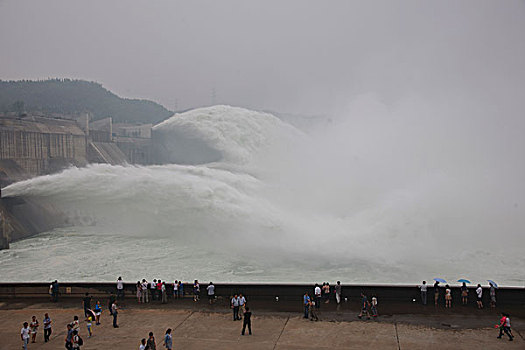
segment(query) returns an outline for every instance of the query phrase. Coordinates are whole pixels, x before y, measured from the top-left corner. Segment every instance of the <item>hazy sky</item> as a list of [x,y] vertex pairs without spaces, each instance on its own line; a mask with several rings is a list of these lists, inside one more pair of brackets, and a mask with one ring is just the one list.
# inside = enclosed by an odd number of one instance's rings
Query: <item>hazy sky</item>
[[458,96],[472,104],[492,101],[512,112],[522,111],[525,86],[525,1],[519,1],[276,1],[193,1],[148,1],[0,0],[0,79],[32,79],[52,77],[78,78],[97,81],[121,96],[146,98],[158,101],[172,110],[219,103],[297,113],[337,113],[357,95],[372,93],[387,104],[414,95],[441,103]]

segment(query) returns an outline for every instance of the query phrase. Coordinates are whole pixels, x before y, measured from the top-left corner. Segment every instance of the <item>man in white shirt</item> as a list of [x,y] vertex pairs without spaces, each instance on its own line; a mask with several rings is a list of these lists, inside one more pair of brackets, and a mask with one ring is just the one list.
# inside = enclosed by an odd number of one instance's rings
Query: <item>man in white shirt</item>
[[141,343],[139,347],[139,350],[145,350],[146,348],[146,340],[144,337],[141,341]]
[[246,305],[245,307],[246,301],[246,300],[242,293],[240,293],[238,298],[239,300],[239,320],[242,318],[246,310]]
[[142,303],[148,303],[149,301],[149,290],[148,286],[149,286],[148,282],[144,279],[143,279],[141,284],[142,290],[141,299],[142,297]]
[[477,298],[477,304],[479,309],[482,309],[483,307],[482,300],[482,296],[483,292],[482,288],[480,284],[479,283],[476,290]]
[[29,342],[31,332],[28,325],[28,322],[24,322],[23,324],[23,328],[21,330],[21,340],[23,341],[23,345],[22,346],[24,350],[27,350],[27,346]]
[[419,286],[421,292],[421,296],[422,304],[425,305],[427,304],[427,285],[425,280],[424,282],[423,280],[422,285]]
[[121,277],[119,277],[117,281],[117,299],[123,299],[124,297],[124,285],[123,281]]
[[235,321],[239,319],[240,320],[239,315],[238,317],[239,307],[239,298],[237,294],[235,294],[231,300],[231,304],[233,311],[233,320]]
[[156,289],[157,281],[158,280],[154,279],[153,280],[150,284],[151,300],[156,300]]
[[213,283],[211,282],[210,282],[206,289],[207,289],[208,298],[209,300],[209,304],[211,304],[214,302],[215,298],[215,287]]
[[315,304],[315,308],[319,309],[320,308],[321,300],[321,289],[317,283],[316,282],[314,290]]

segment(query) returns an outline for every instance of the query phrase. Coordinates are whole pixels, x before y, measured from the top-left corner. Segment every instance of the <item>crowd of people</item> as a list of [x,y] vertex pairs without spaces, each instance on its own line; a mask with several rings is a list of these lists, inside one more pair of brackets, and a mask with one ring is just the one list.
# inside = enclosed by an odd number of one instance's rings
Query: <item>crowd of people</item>
[[[201,289],[198,279],[193,281],[193,285],[177,280],[169,284],[165,281],[154,279],[150,283],[144,279],[136,283],[136,297],[138,303],[148,303],[152,301],[167,302],[169,292],[173,299],[183,298],[186,294],[185,290],[191,290],[191,296],[194,302],[199,302]],[[319,311],[323,303],[327,304],[334,300],[338,309],[343,299],[341,281],[337,282],[332,288],[328,282],[314,285],[312,293],[305,292],[303,296],[304,318],[314,322],[319,320]],[[252,313],[247,305],[247,298],[241,293],[236,293],[229,298],[229,303],[233,313],[233,321],[243,320],[243,324],[240,335],[245,335],[247,329],[250,336],[252,332]],[[86,292],[82,302],[87,338],[91,338],[94,333],[94,327],[101,324],[102,305],[99,299],[92,305],[94,299]],[[80,321],[78,316],[74,316],[72,321],[66,325],[67,331],[64,340],[66,350],[79,350],[85,341],[80,335]],[[119,277],[116,284],[116,293],[111,293],[108,299],[107,309],[113,321],[111,326],[118,328],[119,301],[124,299],[125,291],[123,279]],[[360,300],[360,311],[357,318],[367,317],[367,319],[378,317],[378,299],[376,295],[372,295],[370,301],[365,293],[361,291]],[[23,344],[23,349],[27,350],[29,342],[35,343],[40,325],[36,316],[32,316],[31,322],[24,322],[20,333]],[[434,300],[436,307],[444,294],[445,308],[452,308],[452,288],[447,284],[443,289],[438,280],[433,284]],[[505,333],[511,342],[513,338],[510,323],[510,314],[503,313],[498,326],[500,339]],[[148,337],[140,340],[139,350],[156,350],[158,345],[152,331]],[[44,342],[50,341],[53,321],[47,312],[43,318],[43,330]],[[464,281],[458,289],[462,305],[468,305],[469,289]],[[166,349],[172,349],[173,345],[172,329],[168,328],[162,340],[162,346]],[[212,281],[205,288],[210,305],[216,302],[216,290]],[[58,301],[59,289],[57,280],[50,284],[49,293],[53,302]],[[477,308],[483,308],[483,288],[479,283],[475,290]],[[428,285],[425,280],[419,287],[421,295],[421,301],[423,305],[427,304]],[[491,307],[496,307],[496,286],[491,283],[489,287],[490,303]]]
[[[459,287],[459,293],[462,305],[468,305],[469,288],[467,286],[466,282],[462,282],[461,287]],[[443,294],[442,288],[439,281],[435,281],[433,286],[434,298],[434,305],[438,306]],[[451,308],[453,299],[452,286],[451,288],[447,283],[444,288],[444,294],[445,308]],[[479,309],[483,309],[483,289],[481,284],[477,284],[475,291],[476,297],[476,304]],[[423,305],[427,305],[427,300],[428,286],[426,281],[423,281],[419,287],[421,295],[421,301]],[[496,287],[493,283],[489,283],[489,287],[490,305],[492,309],[496,307]]]

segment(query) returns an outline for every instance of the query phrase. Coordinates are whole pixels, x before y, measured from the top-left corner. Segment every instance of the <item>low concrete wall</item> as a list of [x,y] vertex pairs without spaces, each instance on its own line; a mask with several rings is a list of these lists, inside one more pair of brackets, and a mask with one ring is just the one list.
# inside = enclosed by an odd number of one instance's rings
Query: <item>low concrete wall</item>
[[[280,301],[301,301],[305,292],[313,293],[313,285],[297,284],[251,284],[217,283],[216,288],[216,295],[226,297],[241,292],[252,300],[264,300],[273,301],[277,295]],[[352,285],[343,285],[342,291],[343,297],[351,301],[359,301],[361,290],[370,297],[374,295],[383,303],[393,302],[412,303],[414,298],[419,303],[421,294],[416,286]],[[69,298],[73,297],[80,298],[87,292],[96,297],[106,297],[112,292],[116,292],[116,283],[77,282],[71,283],[61,282],[60,287],[61,297]],[[49,283],[0,283],[0,298],[6,299],[11,298],[27,298],[48,296]],[[512,305],[525,307],[525,288],[516,288],[506,287],[497,289],[498,306]],[[136,298],[135,284],[125,284],[126,298]],[[459,302],[460,298],[460,288],[452,288],[453,299]],[[434,296],[434,288],[428,288],[428,302],[432,305]],[[487,304],[490,300],[488,288],[484,288],[483,300]],[[186,295],[192,295],[192,284],[185,284],[184,289]],[[470,287],[468,296],[471,300],[475,299],[475,287]],[[201,283],[201,297],[206,297],[206,283]],[[440,294],[444,304],[444,288],[440,288]],[[171,283],[168,287],[168,295],[172,296],[172,288]],[[333,288],[331,297],[333,298]]]

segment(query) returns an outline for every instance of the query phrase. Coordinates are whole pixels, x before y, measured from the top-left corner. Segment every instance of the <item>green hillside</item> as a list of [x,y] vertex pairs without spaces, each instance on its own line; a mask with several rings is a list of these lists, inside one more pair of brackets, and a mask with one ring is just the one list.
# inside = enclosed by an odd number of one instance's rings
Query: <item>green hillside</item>
[[15,112],[23,110],[28,112],[35,111],[40,111],[44,113],[60,113],[64,114],[73,113],[90,112],[95,120],[111,116],[115,122],[146,123],[156,123],[169,117],[173,114],[162,106],[154,102],[146,100],[128,99],[121,98],[104,88],[98,83],[79,80],[59,79],[40,81],[0,81],[0,112]]

